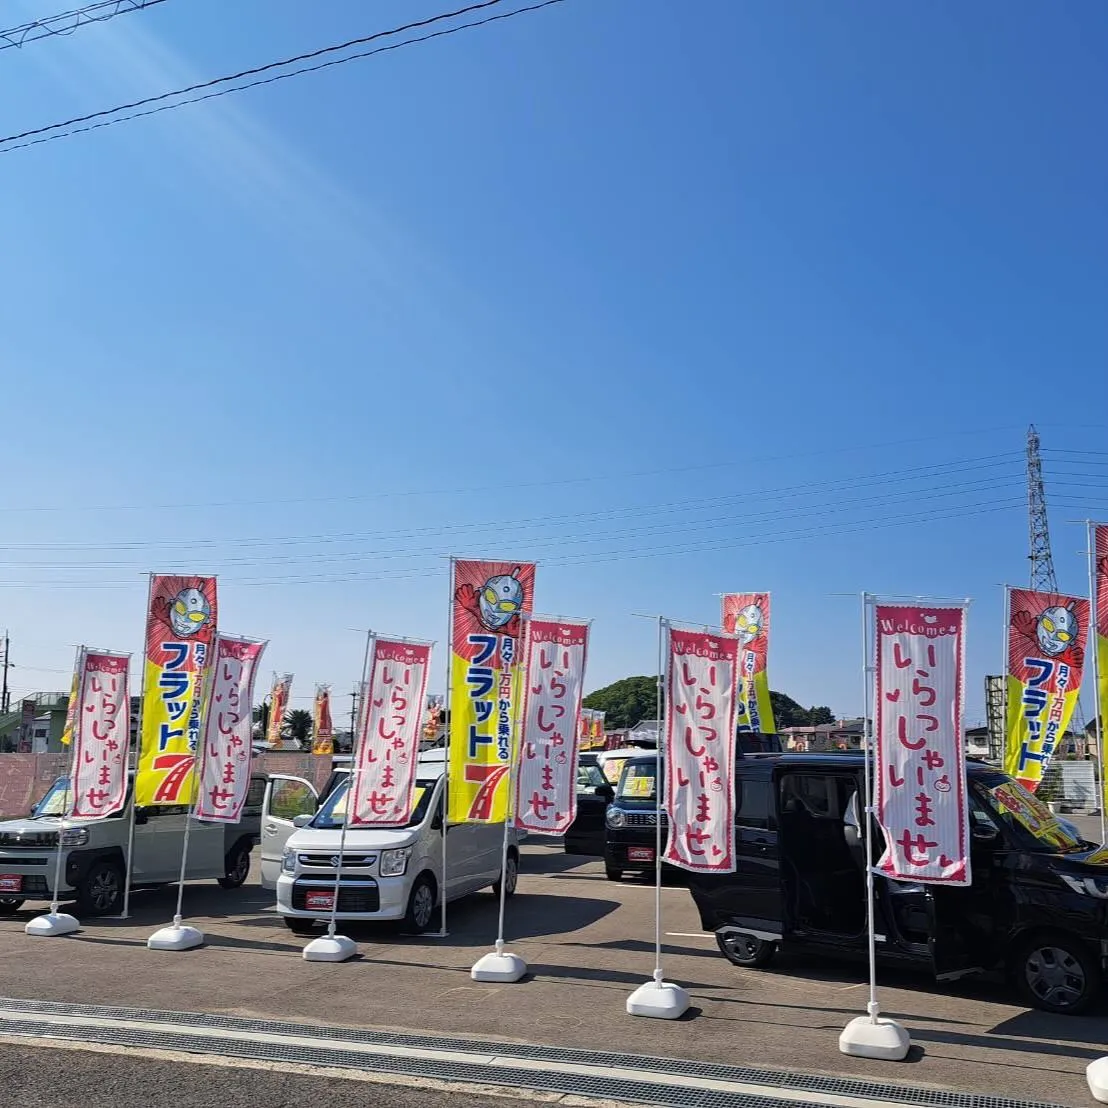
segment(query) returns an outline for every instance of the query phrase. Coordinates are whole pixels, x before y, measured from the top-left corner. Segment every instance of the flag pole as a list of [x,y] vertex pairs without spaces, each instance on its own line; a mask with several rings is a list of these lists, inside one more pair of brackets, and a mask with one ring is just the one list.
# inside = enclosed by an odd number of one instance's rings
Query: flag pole
[[1105,798],[1106,794],[1104,761],[1103,726],[1101,719],[1098,626],[1097,610],[1099,602],[1096,568],[1096,527],[1092,521],[1087,521],[1088,565],[1090,608],[1090,624],[1087,635],[1087,648],[1091,653],[1092,665],[1095,735],[1097,753],[1096,758],[1101,844],[1108,842],[1108,835],[1106,827]]
[[153,592],[154,572],[148,572],[148,589],[146,609],[144,620],[144,638],[140,661],[141,668],[139,710],[137,714],[136,737],[135,746],[132,758],[132,770],[130,778],[130,805],[123,905],[119,919],[129,919],[129,904],[132,879],[134,843],[136,820],[138,778],[143,736],[147,663],[147,644],[146,639]]
[[448,938],[447,923],[448,857],[447,841],[449,824],[448,794],[450,771],[450,739],[454,721],[452,709],[452,679],[454,642],[453,625],[456,558],[451,554],[449,561],[449,574],[446,665],[446,727],[444,737],[444,761],[441,796],[442,810],[441,831],[441,848],[440,929],[432,938]]

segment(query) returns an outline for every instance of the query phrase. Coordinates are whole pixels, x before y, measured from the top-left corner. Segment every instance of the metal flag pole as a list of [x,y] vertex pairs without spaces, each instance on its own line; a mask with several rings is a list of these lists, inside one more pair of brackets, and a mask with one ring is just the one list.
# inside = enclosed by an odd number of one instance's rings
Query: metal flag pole
[[448,938],[447,921],[448,860],[447,840],[449,827],[448,793],[450,772],[450,738],[454,721],[452,711],[452,677],[454,644],[453,635],[453,625],[456,559],[452,555],[449,560],[449,579],[446,662],[446,700],[445,704],[446,726],[444,737],[444,760],[441,796],[442,811],[441,828],[441,849],[440,926],[438,933],[430,937]]
[[144,637],[143,648],[139,656],[141,669],[139,707],[134,751],[132,757],[132,767],[129,784],[130,788],[130,804],[123,904],[119,919],[129,919],[129,904],[132,879],[135,830],[136,824],[137,790],[144,724],[145,692],[147,665],[147,647],[146,638],[153,591],[154,573],[149,571],[146,611],[144,622]]
[[1000,767],[1004,772],[1008,772],[1009,742],[1009,730],[1008,726],[1009,710],[1008,700],[1009,696],[1010,650],[1011,598],[1011,587],[1007,585],[1002,585],[1004,597],[1003,608],[1003,653],[1001,674],[1004,682],[1004,717],[1001,747],[1001,763]]
[[869,994],[866,1015],[852,1020],[841,1034],[838,1046],[842,1054],[890,1060],[904,1059],[910,1047],[910,1039],[905,1029],[894,1020],[880,1018],[876,984],[875,877],[873,858],[873,826],[876,815],[873,790],[874,730],[872,693],[876,658],[870,635],[874,597],[863,591],[862,598],[863,692],[864,804],[859,805],[863,828],[866,881]]
[[1099,602],[1096,568],[1096,558],[1095,523],[1086,520],[1088,551],[1088,565],[1090,608],[1090,624],[1087,635],[1087,649],[1091,653],[1093,688],[1093,712],[1095,728],[1097,778],[1101,844],[1108,842],[1108,829],[1106,825],[1105,800],[1106,793],[1105,782],[1104,752],[1101,715],[1099,659],[1097,624],[1097,610]]

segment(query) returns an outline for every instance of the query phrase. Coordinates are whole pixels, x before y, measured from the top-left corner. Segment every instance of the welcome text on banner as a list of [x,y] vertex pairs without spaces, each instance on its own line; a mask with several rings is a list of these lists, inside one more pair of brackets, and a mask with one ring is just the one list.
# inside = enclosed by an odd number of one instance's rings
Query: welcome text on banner
[[103,818],[123,809],[126,803],[129,744],[130,701],[128,683],[130,655],[86,650],[82,652],[77,708],[74,723],[74,771],[72,816],[79,818]]
[[504,562],[454,561],[451,651],[451,696],[449,728],[448,819],[449,823],[499,823],[507,819],[509,809],[508,774],[519,722],[522,668],[520,664],[522,615],[533,610],[535,564]]
[[[872,607],[876,626],[876,702],[875,809],[887,846],[877,865],[888,877],[935,884],[964,885],[971,884],[963,724],[965,609],[961,607],[876,606]],[[865,804],[858,804],[858,819],[864,819]]]
[[725,634],[736,635],[740,643],[739,674],[739,700],[736,710],[738,731],[777,734],[771,701],[767,668],[770,627],[770,593],[744,593],[723,595],[721,626]]
[[664,859],[671,864],[692,871],[726,873],[735,871],[734,832],[734,769],[736,745],[735,721],[740,643],[735,636],[668,629],[668,637],[664,742],[665,808],[670,820]]
[[515,826],[529,833],[562,835],[576,816],[576,772],[579,741],[579,719],[589,632],[588,623],[535,619],[528,621],[526,684],[514,804]]
[[153,576],[151,584],[147,623],[141,741],[136,788],[137,806],[190,804],[193,796],[195,757],[200,739],[203,685],[217,624],[217,590],[215,577]]
[[[1099,753],[1101,767],[1106,766],[1105,753],[1108,749],[1108,661],[1108,525],[1097,524],[1093,527],[1094,594],[1091,599],[1095,604],[1095,648],[1097,652],[1097,673],[1098,685],[1096,710],[1101,721],[1100,735],[1101,749]],[[1108,781],[1102,780],[1102,805],[1108,796]]]

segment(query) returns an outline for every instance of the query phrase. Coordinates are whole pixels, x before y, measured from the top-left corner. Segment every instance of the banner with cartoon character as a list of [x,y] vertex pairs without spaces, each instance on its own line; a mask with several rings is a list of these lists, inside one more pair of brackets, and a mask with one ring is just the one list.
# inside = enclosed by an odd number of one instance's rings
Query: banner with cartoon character
[[143,806],[190,804],[194,789],[194,762],[200,739],[204,678],[217,625],[217,590],[215,577],[171,576],[152,576],[147,621],[141,739],[136,786],[136,805]]
[[965,607],[926,607],[874,604],[871,610],[876,639],[876,739],[874,803],[887,846],[876,867],[892,879],[957,886],[971,884],[967,794],[963,735]]
[[1093,535],[1090,547],[1094,561],[1093,601],[1095,621],[1095,644],[1097,668],[1097,702],[1094,710],[1099,714],[1101,751],[1099,753],[1102,779],[1103,803],[1108,794],[1108,781],[1104,781],[1105,753],[1108,749],[1108,525],[1097,524],[1092,527]]
[[528,622],[526,680],[513,810],[515,827],[525,832],[554,835],[563,834],[575,818],[577,753],[580,739],[578,723],[586,662],[589,627],[587,623],[533,619]]
[[1005,770],[1033,793],[1039,785],[1050,760],[1065,733],[1078,698],[1084,666],[1090,608],[1088,599],[1014,588],[1007,589],[1009,607]]
[[452,580],[453,607],[451,636],[448,795],[448,820],[452,823],[499,823],[507,819],[509,808],[508,776],[520,716],[522,614],[532,612],[535,565],[500,562],[453,561]]
[[664,725],[665,809],[670,821],[663,859],[672,865],[695,872],[733,873],[736,869],[734,813],[735,720],[741,643],[736,636],[673,629],[667,626],[665,718]]
[[65,747],[72,742],[79,688],[80,674],[80,655],[78,655],[78,662],[74,669],[67,706],[66,716],[60,741]]
[[203,740],[199,755],[199,774],[200,786],[195,809],[196,819],[211,822],[238,823],[249,791],[252,754],[252,712],[254,681],[259,661],[266,646],[266,642],[218,634],[214,645],[212,670],[209,679],[210,695]]
[[770,593],[744,593],[740,594],[725,594],[722,598],[721,628],[725,634],[735,635],[739,638],[741,646],[739,669],[739,700],[736,713],[737,731],[776,734],[776,726],[773,714],[767,671],[768,645],[770,629]]
[[353,803],[347,806],[350,827],[403,827],[410,821],[415,801],[420,738],[432,645],[404,640],[376,638],[366,691],[367,710],[360,714],[361,729],[354,752]]
[[334,732],[330,704],[330,684],[317,684],[313,705],[313,740],[312,751],[314,755],[328,756],[334,754]]
[[83,650],[80,661],[80,678],[73,731],[73,802],[70,814],[77,818],[103,818],[122,810],[126,802],[129,743],[130,700],[127,686],[131,654]]
[[282,749],[282,730],[290,698],[293,674],[287,673],[279,675],[275,673],[270,696],[270,705],[266,735],[267,746],[271,749]]

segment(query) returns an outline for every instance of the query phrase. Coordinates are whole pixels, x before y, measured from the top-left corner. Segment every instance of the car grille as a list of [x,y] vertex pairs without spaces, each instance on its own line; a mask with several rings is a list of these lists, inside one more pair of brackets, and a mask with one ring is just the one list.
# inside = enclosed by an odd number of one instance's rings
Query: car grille
[[[624,826],[637,827],[656,827],[656,812],[624,812]],[[661,822],[662,826],[666,826],[667,822],[666,812],[661,812]]]
[[[339,855],[335,852],[327,854],[298,854],[298,861],[301,866],[307,868],[319,868],[334,871],[337,867]],[[377,861],[377,854],[354,854],[346,853],[341,856],[342,869],[368,868],[374,866]]]
[[57,847],[57,832],[0,832],[0,847],[20,849],[40,849]]
[[0,857],[0,871],[6,867],[39,866],[47,866],[51,860],[45,857],[17,856],[15,857]]
[[[378,912],[380,905],[379,891],[376,884],[364,884],[348,885],[344,883],[340,887],[337,910],[340,913],[367,913]],[[296,882],[292,892],[292,909],[300,911],[307,911],[306,896],[308,891],[328,891],[334,889],[331,883],[306,883]]]

